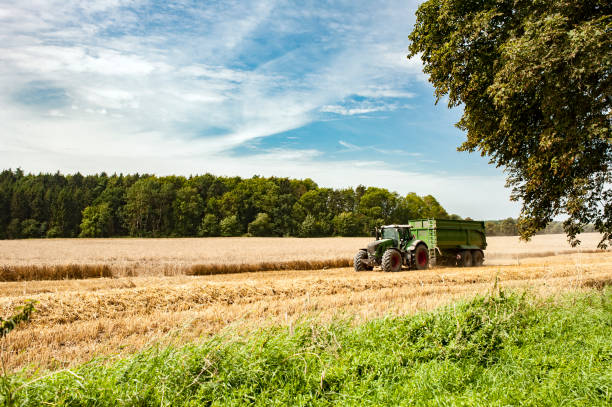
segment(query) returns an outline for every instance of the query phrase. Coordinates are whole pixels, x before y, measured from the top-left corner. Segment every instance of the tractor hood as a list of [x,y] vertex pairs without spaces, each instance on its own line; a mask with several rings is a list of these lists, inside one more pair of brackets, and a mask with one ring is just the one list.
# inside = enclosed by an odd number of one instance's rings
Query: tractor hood
[[393,239],[382,239],[380,240],[374,241],[368,244],[367,248],[368,254],[372,256],[376,255],[378,247],[382,248],[386,248],[387,246],[391,246],[395,243]]

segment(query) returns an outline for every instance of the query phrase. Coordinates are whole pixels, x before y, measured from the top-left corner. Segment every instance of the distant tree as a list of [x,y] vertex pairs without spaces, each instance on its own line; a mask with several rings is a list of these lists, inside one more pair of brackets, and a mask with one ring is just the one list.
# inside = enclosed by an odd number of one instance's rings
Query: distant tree
[[344,212],[334,217],[333,222],[335,234],[339,236],[359,236],[361,233],[362,227],[360,223],[358,215],[352,212]]
[[107,237],[112,236],[113,226],[113,220],[111,208],[108,203],[102,203],[100,204],[86,207],[83,211],[82,216],[82,221],[80,225],[80,237]]
[[517,225],[514,219],[510,218],[508,218],[501,222],[501,228],[500,226],[501,233],[502,235],[509,236],[513,236],[518,235],[518,230]]
[[174,229],[174,234],[181,236],[192,236],[196,235],[198,229],[200,218],[201,220],[204,210],[204,202],[202,198],[195,187],[185,186],[177,190],[173,204],[174,218],[175,222]]
[[499,234],[499,231],[497,223],[493,222],[486,222],[485,225],[485,232],[487,236],[495,236]]
[[12,218],[7,227],[7,229],[6,234],[9,239],[17,239],[21,237],[21,220],[18,218]]
[[198,230],[198,235],[204,237],[220,236],[220,227],[219,222],[217,218],[214,214],[206,214],[203,219]]
[[436,218],[445,219],[448,217],[448,213],[446,211],[436,199],[432,195],[428,195],[423,197],[423,201],[426,207],[426,211],[425,216],[429,218]]
[[78,235],[81,213],[77,199],[76,189],[69,186],[65,186],[60,189],[57,197],[51,205],[51,217],[50,221],[51,227],[58,231],[60,236],[67,237],[74,237]]
[[408,194],[400,201],[399,208],[402,214],[401,218],[403,219],[398,222],[403,223],[409,219],[417,219],[426,217],[427,208],[426,204],[423,199],[413,192]]
[[145,236],[150,235],[154,236],[167,235],[171,232],[172,222],[172,203],[174,199],[175,191],[175,186],[172,180],[162,179],[158,179],[154,177],[148,177],[137,181],[126,191],[126,204],[124,208],[124,216],[127,228],[132,236]]
[[21,222],[21,231],[20,236],[26,238],[40,238],[43,234],[41,230],[41,224],[35,219],[27,219]]
[[301,224],[298,233],[300,237],[317,237],[325,235],[322,225],[314,216],[309,214],[305,218]]
[[242,226],[238,219],[236,215],[231,215],[221,220],[220,225],[220,229],[221,235],[227,237],[234,236],[238,236],[242,235],[243,231],[242,230]]
[[110,178],[105,189],[97,197],[93,202],[93,205],[98,205],[104,203],[108,205],[110,210],[112,227],[110,232],[112,236],[128,234],[126,229],[125,229],[121,215],[121,210],[124,206],[126,202],[126,187],[123,183],[123,179],[115,176]]
[[59,227],[55,226],[48,229],[46,235],[47,238],[55,238],[62,237],[62,232]]
[[249,223],[248,227],[248,231],[249,235],[256,236],[273,236],[273,225],[268,214],[264,213],[259,213],[256,218],[253,222]]
[[580,243],[576,236],[590,221],[603,234],[602,247],[612,239],[612,173],[610,166],[612,159],[612,34],[612,3],[608,0],[471,1],[427,0],[418,7],[416,25],[410,36],[410,57],[420,55],[438,101],[448,94],[448,107],[461,106],[464,114],[456,126],[467,132],[467,139],[459,149],[465,151],[479,151],[498,166],[505,167],[508,174],[508,184],[513,188],[512,199],[523,202],[518,225],[522,238],[529,238],[560,214],[569,215],[563,226],[572,244]]
[[359,212],[362,213],[371,219],[382,218],[385,223],[389,223],[394,216],[397,208],[398,196],[382,188],[369,187],[360,199],[359,206]]

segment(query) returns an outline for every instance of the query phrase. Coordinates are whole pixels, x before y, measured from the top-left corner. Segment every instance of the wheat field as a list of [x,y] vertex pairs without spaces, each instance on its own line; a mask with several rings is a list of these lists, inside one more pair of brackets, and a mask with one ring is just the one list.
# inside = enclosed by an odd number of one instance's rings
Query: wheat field
[[[247,271],[333,268],[350,266],[356,250],[365,247],[371,238],[354,238],[189,238],[163,239],[116,238],[112,239],[48,239],[6,240],[0,241],[0,281],[6,281],[123,276],[167,276],[185,274],[223,274]],[[581,236],[582,244],[574,249],[568,244],[564,235],[537,235],[529,242],[521,242],[515,237],[489,237],[485,261],[489,265],[515,264],[524,258],[595,251],[600,238],[600,234],[590,233]]]
[[3,341],[5,364],[9,369],[61,369],[98,357],[116,358],[155,343],[184,343],[218,332],[238,332],[270,325],[290,326],[307,318],[322,320],[350,317],[355,323],[386,315],[396,315],[431,309],[461,299],[488,292],[497,286],[513,289],[526,289],[542,295],[572,290],[600,288],[612,283],[612,252],[592,253],[600,237],[588,236],[581,249],[570,249],[562,236],[538,236],[530,244],[521,243],[511,238],[491,238],[488,253],[498,264],[475,268],[439,268],[423,271],[405,271],[397,273],[370,272],[356,273],[350,267],[309,270],[282,270],[202,276],[184,275],[185,268],[212,261],[221,264],[237,257],[245,264],[276,260],[280,262],[332,260],[350,255],[369,239],[166,239],[150,240],[134,239],[1,241],[1,264],[49,266],[55,264],[105,264],[115,271],[119,267],[131,268],[132,274],[119,274],[113,277],[0,282],[0,315],[7,315],[29,298],[37,301],[37,310],[31,322],[11,333]]

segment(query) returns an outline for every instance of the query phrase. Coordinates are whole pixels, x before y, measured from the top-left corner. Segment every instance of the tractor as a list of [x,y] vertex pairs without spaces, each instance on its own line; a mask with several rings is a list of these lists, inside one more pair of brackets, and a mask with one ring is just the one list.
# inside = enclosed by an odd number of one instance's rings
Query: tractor
[[415,269],[420,270],[427,269],[429,265],[429,249],[427,245],[424,241],[417,239],[411,230],[412,225],[387,225],[376,229],[376,240],[368,244],[367,248],[359,250],[354,258],[354,269],[359,272],[361,271],[372,270],[374,266],[380,266],[384,272],[397,272],[404,266],[410,269]]
[[355,271],[372,270],[374,266],[380,266],[385,272],[398,271],[404,266],[410,269],[424,270],[430,265],[441,265],[467,267],[480,266],[484,263],[484,251],[487,246],[484,221],[440,219],[425,219],[409,220],[407,224],[383,226],[375,230],[376,240],[368,244],[367,248],[359,250],[355,256],[354,261]]

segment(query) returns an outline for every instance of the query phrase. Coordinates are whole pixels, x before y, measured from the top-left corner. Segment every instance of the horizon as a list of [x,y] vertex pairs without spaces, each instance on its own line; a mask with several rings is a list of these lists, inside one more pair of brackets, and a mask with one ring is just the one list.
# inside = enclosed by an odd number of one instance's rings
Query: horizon
[[45,2],[0,6],[2,48],[0,112],[3,128],[0,137],[0,159],[6,168],[20,168],[27,173],[144,173],[161,176],[211,173],[217,176],[312,178],[320,187],[345,188],[361,185],[385,188],[405,196],[408,192],[433,196],[451,213],[478,219],[517,218],[520,204],[510,201],[503,172],[476,153],[456,152],[466,135],[454,126],[463,112],[461,108],[447,109],[445,98],[437,104],[419,59],[407,59],[408,35],[412,29],[418,2],[387,1],[381,4],[358,2],[333,6],[315,1],[302,8],[290,2],[267,1],[250,4],[231,2],[201,4],[187,1],[179,4],[142,1],[107,2]]

